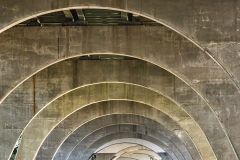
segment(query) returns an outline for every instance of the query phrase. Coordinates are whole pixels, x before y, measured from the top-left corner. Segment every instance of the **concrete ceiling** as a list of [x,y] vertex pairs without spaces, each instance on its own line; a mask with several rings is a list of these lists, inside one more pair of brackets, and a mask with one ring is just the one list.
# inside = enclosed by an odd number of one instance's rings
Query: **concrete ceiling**
[[[22,141],[15,159],[45,159],[48,154],[52,157],[67,154],[74,159],[88,159],[100,147],[110,141],[123,138],[132,138],[145,139],[158,144],[171,159],[207,159],[237,160],[240,154],[239,131],[239,110],[240,88],[239,55],[238,12],[237,8],[238,2],[232,0],[222,3],[214,1],[186,1],[179,3],[172,1],[156,1],[152,0],[137,2],[131,1],[110,1],[105,0],[95,1],[54,1],[50,2],[44,1],[27,3],[21,2],[12,3],[5,0],[0,8],[0,27],[0,68],[1,72],[0,109],[0,145],[0,155],[2,159],[8,159],[12,152],[17,141],[21,135]],[[107,122],[115,113],[128,119],[125,124],[119,116],[109,127]],[[87,130],[87,124],[101,118],[103,123],[97,123],[98,127]],[[72,143],[71,150],[65,153],[62,149],[72,140],[79,141],[78,145]],[[76,149],[84,147],[81,153]],[[81,144],[79,133],[83,136]],[[132,114],[132,120],[126,114]]]

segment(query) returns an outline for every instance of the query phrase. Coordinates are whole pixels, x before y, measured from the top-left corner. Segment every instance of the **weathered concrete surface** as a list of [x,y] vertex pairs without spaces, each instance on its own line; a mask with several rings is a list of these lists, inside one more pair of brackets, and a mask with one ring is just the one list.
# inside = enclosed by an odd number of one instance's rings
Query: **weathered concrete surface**
[[[235,131],[238,131],[240,112],[235,112],[239,104],[238,100],[240,97],[239,93],[230,79],[222,69],[210,58],[202,51],[185,39],[181,37],[174,32],[162,27],[101,27],[100,32],[98,27],[81,27],[47,28],[32,28],[32,33],[37,33],[33,36],[28,33],[30,28],[16,28],[0,34],[4,40],[1,46],[2,50],[9,56],[1,56],[2,64],[4,64],[3,70],[10,67],[15,73],[19,73],[20,69],[23,76],[16,74],[12,77],[11,71],[1,73],[3,78],[4,76],[2,95],[5,95],[13,87],[29,75],[46,65],[68,57],[77,55],[98,53],[102,54],[111,53],[122,54],[137,57],[149,61],[165,68],[181,78],[202,95],[206,102],[210,102],[210,106],[214,108],[232,141],[234,147],[238,147],[238,137]],[[23,61],[19,62],[19,55],[20,51]],[[9,47],[9,44],[13,44],[17,48]],[[35,55],[33,59],[29,59],[29,52],[32,58]],[[16,39],[15,35],[21,37]],[[49,34],[54,35],[49,38]],[[23,35],[27,38],[23,40]],[[226,114],[226,108],[229,114]],[[215,150],[220,154],[222,152]],[[33,61],[37,58],[37,62]],[[18,64],[13,66],[10,64]]]
[[[188,132],[190,136],[193,140],[203,159],[208,158],[216,159],[215,155],[207,139],[202,131],[196,122],[179,106],[174,102],[159,93],[149,89],[139,86],[130,84],[120,83],[101,83],[82,87],[66,94],[60,97],[51,103],[34,117],[34,118],[28,125],[23,134],[23,139],[16,159],[31,159],[35,156],[36,152],[45,138],[52,129],[61,121],[74,112],[89,104],[104,101],[115,99],[122,99],[144,103],[154,107],[160,110],[166,114],[179,124],[182,128]],[[34,135],[39,135],[38,137],[32,136]],[[34,142],[31,141],[34,139]]]
[[[96,150],[96,153],[115,153],[113,154],[117,153],[126,148],[136,146],[149,146],[149,149],[152,150],[157,153],[163,152],[165,152],[160,149],[162,148],[157,147],[154,145],[152,145],[152,143],[144,141],[145,140],[137,140],[137,143],[133,143],[135,142],[134,140],[136,139],[124,138],[126,139],[121,139],[109,142],[105,144]],[[148,144],[145,143],[150,143]]]
[[[182,105],[184,109],[190,113],[197,120],[195,121],[201,120],[199,123],[204,132],[210,132],[205,134],[209,137],[214,137],[214,141],[219,135],[222,137],[219,131],[214,131],[214,133],[212,129],[208,130],[210,125],[217,126],[216,119],[212,119],[210,124],[203,120],[209,119],[206,117],[214,117],[214,115],[211,115],[210,110],[204,109],[205,107],[201,103],[197,94],[195,94],[193,90],[182,82],[177,78],[171,74],[158,67],[142,61],[130,60],[132,61],[65,61],[48,68],[44,70],[35,76],[35,89],[36,93],[42,93],[40,94],[35,94],[40,97],[35,99],[36,107],[37,111],[41,109],[44,104],[43,102],[46,101],[47,102],[56,95],[58,95],[76,87],[90,83],[94,83],[108,81],[112,82],[115,81],[120,81],[142,85],[157,90],[165,95],[169,96],[175,100]],[[199,113],[196,114],[196,107],[198,107],[198,110],[204,110],[203,114]],[[186,105],[186,103],[190,103],[193,108],[188,108],[189,105]],[[220,143],[225,143],[223,138],[219,138],[222,142]],[[218,143],[214,148],[219,148]],[[211,142],[213,146],[213,141],[209,138]],[[158,85],[160,81],[161,85]],[[209,115],[205,114],[209,112]],[[205,116],[205,119],[201,118]],[[189,99],[184,98],[188,97]],[[218,132],[218,135],[215,133]],[[84,75],[88,75],[87,77]],[[145,75],[144,77],[141,75]],[[15,105],[19,105],[19,103]],[[31,103],[32,101],[28,102]]]
[[[239,27],[237,27],[239,14],[238,8],[239,2],[234,0],[230,0],[227,2],[220,2],[212,1],[210,2],[206,0],[202,1],[186,1],[177,3],[174,1],[166,2],[162,0],[158,1],[150,0],[151,1],[142,0],[141,3],[132,2],[128,2],[121,0],[116,3],[108,0],[94,1],[80,1],[74,2],[73,0],[66,2],[55,2],[52,0],[52,4],[49,1],[40,7],[36,1],[30,5],[31,9],[26,12],[25,10],[26,6],[24,3],[4,3],[1,8],[1,14],[2,21],[0,25],[0,32],[8,28],[15,23],[19,22],[26,18],[30,18],[30,16],[36,16],[36,14],[42,14],[47,11],[53,12],[54,10],[72,7],[89,8],[93,8],[97,7],[104,8],[126,10],[130,12],[135,12],[138,14],[149,17],[170,27],[191,40],[201,44],[198,46],[202,48],[207,48],[208,44],[213,42],[221,44],[222,43],[227,43],[230,48],[232,42],[239,43]],[[222,64],[236,82],[239,89],[239,84],[235,74],[229,70],[228,65]],[[209,53],[213,58],[221,64],[224,62],[217,58],[216,52]],[[8,14],[7,18],[5,14]],[[215,7],[208,7],[213,6]]]
[[151,156],[157,160],[161,160],[161,156],[160,158],[159,155],[153,151],[148,148],[147,147],[138,145],[139,146],[134,146],[126,148],[118,152],[113,156],[112,155],[112,160],[117,160],[118,157],[120,157],[124,156],[124,154],[133,152],[137,153],[136,152],[138,153],[138,151],[143,151],[141,150],[145,151],[149,151],[147,152],[151,151],[150,152],[149,156],[150,154],[150,158]]
[[115,154],[113,153],[97,153],[96,156],[96,160],[107,160],[111,159],[111,157]]
[[[2,1],[1,10],[1,25],[3,28],[8,26],[13,23],[26,17],[32,16],[38,13],[54,9],[69,7],[108,7],[114,9],[125,9],[129,11],[136,12],[140,14],[147,15],[152,18],[163,22],[179,30],[184,34],[195,39],[203,44],[212,41],[216,43],[221,42],[226,42],[226,44],[219,43],[220,48],[226,46],[226,48],[231,48],[231,41],[238,41],[239,33],[238,21],[239,17],[239,10],[237,6],[239,6],[239,1],[232,0],[226,1],[209,1],[205,0],[201,1],[181,1],[181,4],[171,0],[166,2],[162,0],[157,1],[149,0],[142,0],[141,3],[138,1],[125,1],[97,0],[99,1],[94,0],[88,1],[84,0],[80,1],[75,0],[67,1],[53,1],[34,1],[30,3],[22,1],[20,2]],[[220,108],[225,108],[225,110],[218,110],[217,113],[221,118],[236,149],[239,150],[239,138],[233,135],[238,135],[239,129],[239,124],[238,101],[234,91],[232,91],[232,87],[226,83],[225,87],[218,84],[209,83],[209,86],[220,88],[215,92],[208,93],[208,99],[213,99],[214,106],[220,106]],[[226,64],[226,66],[238,66],[233,64],[240,57],[236,54],[231,61],[231,64]],[[233,67],[237,70],[230,70],[236,78],[239,76],[238,67]],[[225,106],[234,106],[230,108]],[[229,115],[224,113],[229,112]]]
[[[228,141],[224,134],[218,121],[214,114],[195,92],[188,86],[179,79],[168,72],[156,66],[146,62],[134,60],[128,61],[71,61],[65,61],[54,65],[40,72],[22,84],[0,105],[0,109],[7,110],[10,115],[1,120],[1,126],[7,125],[13,128],[10,131],[13,136],[12,140],[3,134],[0,134],[1,139],[5,139],[7,141],[7,145],[3,146],[2,155],[8,156],[20,132],[25,126],[32,116],[53,99],[62,94],[77,87],[91,83],[106,82],[117,82],[121,81],[145,86],[156,90],[178,102],[198,123],[208,138],[214,150],[219,157],[223,155],[229,158],[229,154],[234,154]],[[21,112],[22,108],[28,109],[28,112]],[[223,151],[219,151],[219,146],[223,147]],[[9,129],[7,127],[3,127],[5,131]]]
[[[97,119],[92,121],[85,124],[90,126],[86,128],[82,126],[73,133],[72,132],[73,130],[68,128],[69,123],[64,125],[63,128],[61,124],[54,130],[53,130],[43,144],[41,148],[45,148],[49,149],[48,145],[45,144],[50,141],[51,142],[53,138],[50,138],[55,135],[54,132],[59,132],[60,129],[71,130],[71,134],[64,142],[58,150],[56,154],[54,159],[65,159],[72,148],[77,145],[80,140],[84,137],[84,133],[88,132],[89,133],[97,128],[101,128],[102,123],[102,127],[108,125],[122,122],[123,123],[129,123],[129,121],[137,124],[146,125],[149,127],[154,126],[156,130],[161,130],[161,124],[164,126],[170,127],[169,130],[175,134],[186,146],[188,150],[192,156],[194,160],[201,159],[194,145],[191,140],[186,133],[186,132],[181,129],[180,126],[175,123],[168,117],[155,109],[146,106],[142,104],[135,104],[135,102],[122,101],[120,104],[118,101],[110,101],[106,102],[103,102],[91,105],[89,108],[92,110],[96,110],[100,111],[100,109],[105,111],[110,110],[104,114],[109,115],[104,117],[96,118]],[[185,151],[179,140],[175,139],[173,134],[168,132],[169,131],[165,130],[161,133],[172,141],[179,149],[184,155]],[[158,114],[154,118],[156,122],[146,118],[140,117],[137,115],[141,115],[147,117],[151,117],[154,113]],[[135,115],[114,115],[119,113],[115,112],[115,108],[122,108],[120,113],[124,114],[137,114]],[[129,110],[127,109],[125,113],[124,106],[131,106],[131,108],[139,108],[136,110]],[[82,111],[77,114],[85,113],[84,110],[86,110],[88,107],[84,108],[80,110]],[[43,154],[43,151],[39,151],[39,153]],[[109,114],[114,114],[111,117]],[[92,122],[95,124],[91,126]],[[81,118],[81,115],[77,116]],[[85,115],[90,115],[89,113]],[[46,153],[42,155],[47,155]],[[100,114],[97,115],[100,116]]]
[[[89,120],[90,122],[86,123],[85,121],[87,120],[79,120],[81,114],[89,115],[96,109],[93,105],[87,107],[89,108],[85,114],[81,109],[75,113],[67,118],[56,127],[48,136],[45,140],[40,149],[37,156],[37,159],[51,159],[58,147],[60,147],[54,159],[60,160],[66,158],[69,152],[81,139],[95,130],[104,127],[111,125],[120,124],[129,124],[142,125],[154,130],[162,135],[162,142],[177,154],[181,154],[187,159],[192,159],[190,154],[194,156],[194,160],[200,159],[199,155],[196,152],[196,150],[190,151],[196,147],[192,143],[188,143],[189,140],[185,141],[186,137],[180,137],[187,134],[181,134],[178,139],[171,131],[177,130],[176,134],[184,132],[182,129],[177,129],[176,126],[180,127],[173,121],[168,117],[160,112],[158,116],[162,117],[160,121],[159,117],[157,122],[150,119],[144,117],[140,117],[136,115],[130,115],[129,112],[125,115],[116,115],[116,113],[111,113],[115,115],[104,116],[97,118]],[[143,104],[137,104],[130,102],[123,102],[122,106],[128,106],[141,105],[140,109],[145,107]],[[172,146],[177,148],[176,152],[171,148]],[[184,145],[184,142],[189,149],[189,152]],[[82,121],[84,122],[87,124],[82,124]],[[145,106],[147,109],[150,106]],[[158,113],[160,111],[154,110]],[[59,134],[58,138],[55,137]],[[112,108],[114,105],[112,102]],[[121,113],[125,113],[122,110]],[[108,106],[109,104],[104,103]],[[119,105],[119,101],[117,104]],[[91,116],[87,116],[90,118]],[[136,107],[139,108],[139,106]]]
[[98,153],[97,152],[96,157],[97,155],[96,160],[107,160],[111,159],[114,154],[115,153]]
[[170,156],[168,154],[162,153],[158,153],[162,158],[164,160],[172,160]]
[[[97,153],[94,155],[98,156],[96,158],[96,160],[107,160],[111,159],[114,155],[115,154],[109,153]],[[163,160],[172,160],[172,158],[166,153],[157,153],[159,157],[160,156],[162,159]],[[120,160],[120,159],[121,158],[117,159]]]
[[112,0],[57,0],[59,1],[51,0],[50,1],[44,0],[40,3],[39,1],[34,1],[30,3],[26,0],[19,2],[4,1],[0,9],[0,17],[1,21],[0,28],[0,32],[7,28],[13,24],[37,15],[48,11],[53,12],[53,10],[68,8],[107,8],[115,10],[125,10],[129,12],[134,12],[140,15],[146,16],[166,24],[177,30],[186,36],[200,42],[221,41],[231,41],[238,40],[239,36],[239,29],[238,24],[239,14],[239,10],[237,6],[239,6],[239,2],[234,0],[222,1],[215,1],[201,0],[191,1],[187,0],[179,2],[172,0],[167,1],[161,0],[156,1],[154,0],[129,1],[121,0],[116,1]]
[[[92,144],[96,143],[101,139],[109,135],[124,132],[131,134],[132,133],[137,133],[150,137],[148,138],[153,140],[149,142],[151,142],[162,148],[165,151],[174,159],[184,159],[182,156],[182,155],[177,154],[174,152],[169,148],[162,143],[161,140],[156,137],[152,137],[151,132],[155,132],[143,126],[138,126],[126,124],[123,125],[118,125],[108,126],[104,128],[99,129],[85,137],[74,149],[71,153],[68,159],[70,160],[77,159],[84,159],[83,156],[84,152],[87,152]],[[103,143],[101,143],[96,145],[99,147],[103,145]],[[105,143],[111,141],[110,138],[107,142],[106,140]],[[91,149],[91,153],[90,156],[93,153]],[[96,147],[94,151],[96,151],[97,148]],[[88,158],[89,158],[89,156],[85,157]]]
[[[150,141],[160,147],[168,153],[171,157],[175,157],[178,159],[184,159],[182,155],[176,152],[173,152],[177,150],[172,150],[161,141],[158,137],[159,135],[161,138],[161,135],[156,134],[157,133],[150,129],[149,129],[146,127],[142,126],[138,126],[134,125],[125,124],[123,125],[118,125],[108,126],[95,131],[82,139],[82,140],[74,149],[71,153],[68,159],[80,159],[77,157],[81,157],[81,153],[82,154],[89,149],[87,148],[89,147],[100,139],[108,135],[120,132],[124,132],[131,133],[131,132],[135,133],[139,133],[147,136],[155,140],[155,143],[154,141]],[[153,138],[154,133],[155,134],[155,136]]]
[[[128,157],[135,158],[141,160],[143,160],[150,159],[150,157],[155,159],[153,160],[162,160],[162,158],[156,153],[148,149],[138,149],[140,150],[131,151],[123,153],[119,158],[124,157]],[[143,156],[144,154],[145,156],[145,157]],[[112,159],[115,160],[117,159]]]
[[[127,148],[135,146],[139,146],[143,147],[148,145],[144,145],[144,140],[136,139],[131,139],[134,141],[130,142],[128,137],[128,139],[127,139],[121,139],[113,141],[111,141],[112,143],[112,145],[108,145],[109,143],[104,144],[106,145],[101,146],[102,150],[97,149],[94,154],[96,155],[96,160],[108,160],[114,157],[114,155],[123,150]],[[172,158],[165,152],[160,152],[151,148],[149,149],[153,151],[156,153],[164,160],[172,160]],[[135,144],[132,142],[139,142]],[[141,144],[139,143],[142,142]]]
[[[3,97],[13,88],[29,76],[40,69],[55,62],[74,56],[80,56],[84,54],[92,54],[96,53],[103,54],[121,54],[138,57],[155,63],[156,61],[161,65],[167,69],[171,69],[173,67],[167,67],[169,64],[164,65],[164,61],[172,62],[179,61],[181,65],[182,65],[186,59],[186,66],[189,62],[193,63],[195,62],[206,71],[207,67],[203,65],[201,66],[199,59],[194,60],[194,56],[189,59],[185,56],[193,53],[196,57],[200,56],[203,62],[202,63],[211,63],[211,60],[208,62],[204,53],[185,39],[181,37],[174,32],[164,27],[160,26],[145,27],[143,26],[132,26],[124,27],[120,26],[110,27],[45,27],[41,28],[37,27],[25,28],[14,28],[4,33],[0,34],[1,57],[2,83],[1,97]],[[181,55],[179,55],[179,50],[181,50]],[[163,63],[159,58],[162,58]],[[177,64],[170,64],[173,65],[179,65]]]
[[[75,153],[75,155],[72,155],[73,156],[68,158],[71,159],[74,157],[78,155],[80,155],[78,159],[85,160],[86,160],[90,157],[89,156],[93,154],[96,149],[108,142],[111,141],[118,139],[125,138],[134,138],[143,139],[153,143],[157,145],[159,141],[158,141],[155,139],[146,135],[145,134],[143,131],[135,132],[137,131],[127,131],[127,128],[126,131],[124,131],[116,133],[108,134],[104,136],[98,140],[93,143],[92,144],[92,145],[88,147],[85,151],[86,152],[81,153],[81,155],[76,152]],[[172,155],[168,155],[174,160],[178,160],[178,159],[174,154],[170,154]],[[71,154],[74,154],[74,151],[73,153]],[[90,139],[85,139],[88,140]]]

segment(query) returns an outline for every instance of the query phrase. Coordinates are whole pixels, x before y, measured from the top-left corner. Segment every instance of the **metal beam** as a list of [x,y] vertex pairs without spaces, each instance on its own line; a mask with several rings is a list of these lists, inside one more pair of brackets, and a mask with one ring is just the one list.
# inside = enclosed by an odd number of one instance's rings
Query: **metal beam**
[[83,9],[78,9],[76,10],[79,20],[82,21],[86,21],[86,19],[84,14],[82,10]]
[[65,10],[63,11],[65,16],[67,19],[67,20],[74,21],[72,14],[70,11],[71,10]]
[[74,22],[79,21],[79,18],[76,10],[74,9],[69,11],[71,12],[71,13],[73,17],[74,21]]

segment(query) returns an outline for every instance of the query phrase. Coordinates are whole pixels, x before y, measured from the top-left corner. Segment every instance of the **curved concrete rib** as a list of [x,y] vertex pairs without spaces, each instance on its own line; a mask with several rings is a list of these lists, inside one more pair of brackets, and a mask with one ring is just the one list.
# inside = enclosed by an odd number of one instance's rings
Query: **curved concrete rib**
[[[191,151],[195,147],[188,143],[188,140],[185,141],[186,137],[184,133],[179,136],[184,143],[180,142],[178,138],[172,133],[170,131],[178,130],[181,132],[183,132],[177,124],[168,117],[155,109],[153,108],[154,112],[159,112],[157,116],[162,118],[155,118],[158,120],[157,122],[147,118],[136,115],[129,115],[129,111],[125,116],[124,114],[125,110],[120,110],[123,115],[119,115],[113,112],[114,115],[107,115],[98,118],[94,117],[95,119],[85,124],[80,123],[84,120],[78,120],[80,114],[90,115],[94,110],[96,105],[91,105],[85,114],[82,110],[80,110],[67,118],[55,129],[51,132],[45,140],[38,153],[37,159],[51,159],[53,154],[56,150],[59,145],[61,146],[57,153],[54,159],[60,160],[66,158],[71,150],[79,143],[82,138],[91,133],[96,129],[111,125],[118,124],[131,124],[142,125],[147,127],[157,132],[162,135],[154,135],[153,133],[149,133],[149,135],[155,136],[164,144],[169,148],[179,157],[183,156],[187,159],[192,159],[188,151],[185,147],[183,143],[190,149],[190,151],[195,160],[200,159],[199,155]],[[122,102],[114,101],[110,103],[113,109],[115,105],[126,106],[130,106],[136,108],[146,108],[145,111],[150,113],[151,107],[131,102],[124,101]],[[61,135],[56,140],[56,134]],[[104,102],[105,105],[109,106],[108,102]],[[67,130],[71,131],[71,134],[65,131]],[[60,145],[61,141],[64,141],[62,145]],[[76,125],[72,125],[73,122]],[[71,124],[70,126],[65,124]],[[164,125],[168,125],[165,128]],[[76,127],[79,127],[76,131]],[[101,109],[105,110],[104,108]]]
[[[175,152],[174,152],[168,147],[161,142],[161,140],[156,137],[152,137],[151,132],[155,132],[154,131],[144,126],[139,126],[128,124],[118,124],[120,125],[107,126],[103,128],[96,130],[92,133],[83,138],[80,142],[73,150],[69,155],[68,160],[79,159],[83,159],[82,154],[87,151],[90,146],[95,143],[97,143],[98,140],[103,138],[109,135],[115,134],[120,132],[133,133],[138,133],[146,136],[153,140],[151,141],[149,141],[155,144],[161,148],[172,157],[174,158],[172,159],[180,159],[184,160],[185,159],[181,156],[178,157]],[[149,134],[148,135],[148,130],[151,133]],[[90,155],[94,153],[93,151]]]
[[[181,154],[187,159],[192,159],[189,153],[191,153],[195,160],[200,159],[199,155],[196,152],[195,147],[189,141],[187,136],[186,138],[186,133],[182,133],[183,132],[178,125],[174,122],[168,117],[160,112],[154,109],[154,112],[159,112],[157,116],[162,118],[156,118],[158,122],[145,118],[134,115],[128,115],[129,113],[125,115],[115,115],[118,113],[113,112],[114,115],[101,117],[100,118],[94,117],[95,119],[81,126],[81,121],[77,120],[80,114],[90,115],[94,110],[96,105],[91,105],[85,114],[82,110],[77,111],[82,113],[77,113],[67,118],[62,122],[60,123],[58,127],[51,132],[45,140],[38,153],[37,159],[42,159],[44,158],[51,159],[53,154],[62,141],[64,142],[56,154],[55,159],[65,159],[69,152],[85,135],[89,134],[98,128],[110,125],[121,123],[131,124],[132,123],[147,126],[152,129],[164,135],[162,137],[162,142],[170,148],[173,147],[177,147],[177,150],[172,149],[177,155]],[[125,106],[129,105],[130,106],[141,105],[134,108],[144,108],[143,104],[138,104],[131,102],[124,102],[120,103],[116,101],[117,102],[110,103],[114,109],[115,105]],[[178,130],[181,134],[179,136],[184,144],[177,139],[171,132],[167,130],[168,127],[170,131]],[[144,106],[146,107],[145,111],[150,112],[148,106]],[[72,124],[68,126],[69,122],[75,123],[76,126],[72,125]],[[56,141],[56,134],[61,135]],[[189,151],[185,148],[184,143],[188,147]],[[104,102],[105,105],[109,106],[108,102]],[[71,136],[69,132],[67,133],[66,130],[71,131]],[[126,111],[120,110],[122,114]],[[79,125],[81,127],[74,131]],[[166,128],[161,125],[167,125]],[[147,116],[146,114],[143,116]]]
[[[152,160],[151,158],[153,158],[153,160],[157,160],[162,160],[162,159],[159,155],[154,152],[150,150],[142,149],[138,150],[132,151],[131,152],[127,152],[121,155],[118,159],[121,157],[129,157],[133,158],[135,157],[141,160],[145,160],[145,158],[146,157],[147,158],[150,160]],[[144,154],[145,156],[145,157],[143,157]]]
[[[183,109],[167,98],[152,90],[139,86],[130,84],[120,83],[101,83],[82,87],[60,97],[51,103],[35,116],[25,129],[23,133],[23,140],[16,159],[31,159],[35,157],[37,152],[43,141],[53,128],[69,115],[81,108],[87,105],[98,102],[103,101],[114,99],[124,99],[144,103],[157,108],[177,122],[182,128],[188,132],[190,136],[193,140],[203,159],[210,159],[208,158],[217,159],[207,139],[202,131],[196,123]],[[32,137],[34,135],[40,135],[37,137]],[[32,142],[33,138],[36,141]]]
[[[55,142],[56,146],[53,150],[53,152],[55,151],[57,146],[60,146],[61,141],[64,141],[56,154],[55,159],[64,159],[72,148],[87,134],[89,134],[96,129],[105,126],[120,123],[134,123],[147,126],[160,132],[174,143],[180,151],[186,158],[191,159],[187,151],[183,148],[182,144],[175,136],[176,136],[185,144],[192,156],[196,160],[201,159],[194,146],[186,133],[182,130],[178,124],[177,124],[167,116],[159,111],[155,109],[145,105],[134,102],[124,101],[109,101],[105,102],[100,102],[84,108],[78,111],[72,116],[67,117],[65,120],[60,123],[58,127],[53,130],[45,140],[43,144],[39,152],[45,156],[43,148],[46,148],[48,153],[50,149],[46,142],[51,142],[55,137],[56,133],[58,134],[64,131],[69,137],[65,140],[65,136],[61,134],[62,139],[59,137],[58,139],[59,143]],[[72,125],[75,123],[64,123],[69,121],[74,122],[79,126],[84,122],[89,121],[75,131],[75,126]],[[125,108],[126,105],[132,108],[139,108],[135,110],[130,110]],[[88,115],[88,116],[81,119],[82,115]],[[46,158],[51,159],[52,155],[48,157],[43,157]],[[152,117],[154,112],[157,116]],[[116,115],[118,114],[127,114],[125,115]],[[137,114],[135,115],[127,115],[129,114]],[[170,132],[165,128],[169,128]],[[89,127],[83,127],[87,125]],[[41,158],[40,154],[38,158]],[[156,121],[151,120],[152,118]],[[173,133],[177,134],[174,136]],[[121,110],[117,109],[121,108]],[[105,111],[110,110],[107,112]],[[149,117],[150,119],[146,118]]]
[[137,160],[139,159],[131,158],[119,158],[119,160]]
[[164,151],[159,147],[150,142],[144,140],[136,139],[138,140],[131,138],[122,138],[124,139],[120,139],[109,142],[98,148],[95,152],[95,154],[101,154],[108,153],[112,154],[112,157],[117,153],[127,148],[132,147],[138,147],[136,146],[147,147],[145,146],[150,147],[147,149],[151,150],[156,153],[161,153],[165,154],[165,151]]
[[[73,28],[73,27],[40,29],[36,28],[29,32],[29,28],[25,29],[13,29],[13,31],[0,36],[3,40],[1,45],[4,53],[0,58],[1,64],[5,64],[2,69],[11,68],[11,71],[2,72],[1,84],[3,89],[0,91],[1,97],[5,96],[25,79],[40,70],[52,64],[71,57],[76,57],[84,55],[97,54],[116,54],[135,57],[150,62],[166,69],[178,76],[198,93],[201,97],[209,111],[207,113],[213,114],[210,121],[216,123],[217,127],[211,127],[221,129],[221,131],[217,131],[218,140],[210,144],[218,143],[215,146],[225,146],[219,153],[219,148],[213,148],[219,157],[235,159],[236,157],[234,150],[229,142],[228,137],[224,130],[225,127],[234,144],[237,145],[234,139],[238,139],[234,128],[240,125],[239,120],[240,112],[236,112],[236,107],[239,106],[237,99],[240,99],[240,95],[234,85],[228,77],[215,62],[208,57],[204,53],[189,42],[175,33],[163,27],[158,27],[127,27],[123,28],[113,27],[102,27],[100,33],[98,27]],[[26,39],[22,38],[14,37],[14,35],[24,34],[36,32],[36,34],[26,35]],[[225,126],[222,126],[214,112],[209,107],[214,109]],[[38,45],[46,49],[43,55],[38,49]],[[19,62],[19,54],[25,61],[22,63]],[[60,35],[61,39],[61,48],[57,42]],[[226,105],[228,110],[230,117],[226,112]],[[16,48],[11,45],[13,40]],[[92,39],[100,41],[96,43]],[[87,39],[81,38],[86,35]],[[0,112],[5,111],[4,107]],[[220,142],[224,138],[224,143]],[[49,37],[50,33],[54,36]],[[34,37],[41,37],[41,39],[36,38]],[[29,45],[29,41],[33,43]]]
[[[91,143],[91,145],[84,148],[83,146],[81,147],[75,148],[78,149],[82,148],[86,149],[83,151],[79,151],[81,152],[80,155],[77,151],[73,151],[72,155],[69,158],[69,160],[76,159],[87,160],[94,152],[95,154],[96,149],[108,142],[118,139],[125,138],[134,138],[146,140],[159,146],[161,143],[155,139],[151,137],[150,137],[144,133],[140,132],[130,131],[121,131],[119,132],[108,134],[100,138],[96,141]],[[178,160],[178,158],[174,155],[173,151],[171,154],[170,150],[168,153],[170,153],[170,157],[174,160]],[[79,156],[77,159],[75,156],[75,155]],[[86,141],[88,140],[87,138]]]
[[101,158],[105,158],[109,159],[113,158],[114,154],[118,152],[119,152],[125,148],[136,146],[146,146],[150,148],[150,149],[156,153],[158,153],[159,156],[163,158],[163,160],[172,160],[172,158],[165,152],[161,151],[161,149],[154,144],[150,142],[141,139],[127,138],[121,138],[123,139],[114,140],[110,142],[106,143],[97,149],[94,153],[97,157]]
[[[146,62],[137,60],[132,60],[130,61],[65,61],[54,65],[40,72],[25,82],[6,99],[6,103],[1,105],[0,110],[10,110],[12,116],[8,116],[3,118],[2,126],[3,125],[7,124],[13,128],[18,128],[15,130],[11,130],[11,134],[16,136],[11,139],[9,137],[5,137],[6,141],[7,141],[4,149],[0,151],[10,152],[14,145],[19,135],[19,128],[23,128],[32,117],[34,112],[36,113],[39,110],[55,97],[60,95],[79,86],[85,85],[91,83],[95,83],[107,81],[112,82],[116,82],[120,81],[142,85],[155,90],[171,98],[180,104],[198,123],[208,138],[217,156],[222,156],[231,157],[231,147],[229,147],[229,143],[215,115],[193,90],[176,77],[168,72],[156,66]],[[17,98],[22,92],[27,93],[28,98],[24,98],[24,100]],[[22,109],[25,108],[24,116],[18,116]],[[223,152],[218,151],[220,146],[222,148]],[[12,103],[13,97],[16,101],[16,103]],[[0,134],[0,138],[4,136],[4,134]]]
[[137,152],[142,150],[146,151],[150,151],[151,153],[148,154],[150,155],[157,160],[161,160],[161,157],[156,153],[148,148],[144,146],[131,146],[133,147],[129,147],[122,150],[117,153],[113,156],[111,160],[115,160],[120,157],[123,156],[124,156],[124,154],[133,152],[137,151]]
[[[219,60],[218,51],[214,50],[215,54],[208,51],[206,44],[215,42],[217,44],[222,41],[226,44],[226,38],[228,42],[227,45],[231,46],[232,42],[238,38],[236,30],[233,26],[237,25],[237,21],[238,17],[236,16],[237,8],[233,6],[238,6],[238,2],[234,1],[230,1],[221,5],[216,5],[216,2],[210,2],[206,0],[204,2],[200,1],[187,1],[179,3],[172,1],[169,2],[149,0],[149,1],[142,0],[141,3],[130,2],[121,0],[116,3],[105,0],[97,1],[80,1],[75,0],[70,2],[69,1],[53,2],[46,1],[40,4],[36,2],[32,3],[29,7],[28,13],[25,13],[25,9],[28,2],[14,3],[6,3],[0,8],[3,15],[0,15],[2,21],[0,24],[0,33],[9,28],[23,21],[40,15],[63,10],[66,9],[71,9],[96,8],[118,10],[128,12],[130,12],[147,17],[164,25],[180,34],[206,53],[212,60],[216,62],[231,79],[238,89],[239,91],[239,81],[235,79],[236,72],[230,70],[232,65],[223,64],[224,60]],[[223,8],[218,6],[223,6],[232,9],[227,15],[230,16],[226,18],[226,13],[222,12]],[[11,14],[13,9],[15,14]],[[230,21],[226,21],[226,19],[230,19]],[[210,8],[209,6],[215,6]],[[216,19],[212,19],[213,16]],[[231,32],[229,28],[233,30]],[[235,44],[238,45],[237,41]],[[218,25],[223,24],[225,25]]]
[[[152,160],[153,156],[151,155],[154,154],[150,151],[143,151],[139,153],[136,151],[136,154],[135,152],[127,154],[125,154],[119,158],[118,159],[118,160],[122,158],[132,158],[130,159],[134,158],[132,159],[145,160]],[[157,160],[161,160],[163,159],[159,157]],[[155,157],[154,159],[156,159]]]
[[[172,160],[172,158],[165,152],[160,151],[157,147],[153,147],[156,146],[150,142],[144,140],[131,138],[124,138],[122,139],[114,140],[107,143],[106,143],[97,149],[94,153],[96,155],[100,158],[104,158],[105,157],[109,159],[113,158],[114,154],[115,153],[119,152],[125,148],[136,146],[146,146],[151,147],[150,149],[154,151],[156,154],[157,152],[159,156],[162,157],[163,160]],[[111,154],[111,150],[115,151],[117,152],[112,153]],[[115,150],[115,146],[116,147],[119,149]],[[147,145],[144,144],[148,143],[147,144]],[[119,146],[120,148],[118,148]]]

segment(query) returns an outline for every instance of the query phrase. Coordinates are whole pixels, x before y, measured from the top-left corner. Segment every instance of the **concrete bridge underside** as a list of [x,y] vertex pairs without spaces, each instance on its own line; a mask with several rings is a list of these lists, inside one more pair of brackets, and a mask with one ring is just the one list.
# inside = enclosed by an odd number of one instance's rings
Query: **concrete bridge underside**
[[[15,160],[44,159],[88,159],[92,156],[100,154],[95,151],[108,142],[123,138],[132,138],[141,139],[151,142],[164,150],[170,159],[177,160],[218,160],[238,160],[240,155],[240,111],[239,24],[239,2],[234,0],[225,1],[187,0],[181,2],[158,0],[127,1],[123,0],[116,1],[110,0],[47,0],[27,2],[29,1],[3,1],[0,7],[0,159],[9,159],[19,138],[22,138]],[[72,26],[42,27],[11,27],[32,17],[61,10],[93,8],[123,11],[147,17],[164,25],[158,26]],[[115,55],[133,58],[130,60],[82,60],[81,57],[93,55]]]

